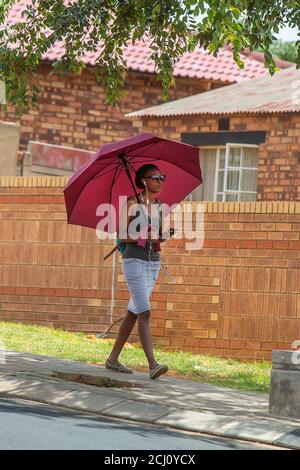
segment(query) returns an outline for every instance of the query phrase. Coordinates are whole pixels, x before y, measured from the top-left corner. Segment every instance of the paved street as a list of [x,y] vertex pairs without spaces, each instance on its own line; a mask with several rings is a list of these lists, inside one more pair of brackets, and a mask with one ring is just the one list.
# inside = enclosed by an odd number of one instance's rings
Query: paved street
[[[129,424],[139,425],[141,429],[148,429],[147,426],[154,425],[156,430],[164,429],[168,432],[193,432],[205,437],[204,442],[215,443],[229,443],[228,438],[258,444],[300,449],[300,421],[280,418],[270,414],[268,410],[268,395],[223,388],[200,382],[184,380],[167,376],[151,381],[146,373],[123,374],[110,371],[102,367],[79,362],[58,359],[48,356],[7,351],[5,364],[0,365],[0,398],[21,399],[38,403],[43,403],[76,413],[85,412],[97,416],[98,423],[107,423],[109,419],[127,420],[126,429],[131,429]],[[140,449],[143,442],[141,437],[137,442],[126,436],[124,448],[128,449],[128,441],[133,449]],[[104,448],[108,448],[114,440],[107,431],[100,441]],[[73,445],[77,438],[78,428],[75,424],[74,438],[67,442],[60,438],[58,445]],[[58,420],[63,437],[72,433],[64,429],[65,421]],[[151,444],[170,448],[168,444],[158,438]],[[99,442],[92,437],[87,442],[97,447]],[[213,436],[208,442],[206,436]],[[156,436],[163,431],[156,431]],[[146,446],[150,445],[148,438]],[[123,445],[121,439],[118,445]],[[35,429],[31,423],[29,427]],[[221,441],[213,438],[226,440]]]
[[133,450],[230,450],[253,449],[275,449],[277,448],[264,445],[257,445],[250,443],[196,434],[170,431],[154,425],[145,425],[129,423],[123,420],[115,420],[85,413],[17,399],[7,399],[0,396],[0,450],[8,450],[12,449],[23,450],[47,450],[60,449],[74,450],[78,449]]

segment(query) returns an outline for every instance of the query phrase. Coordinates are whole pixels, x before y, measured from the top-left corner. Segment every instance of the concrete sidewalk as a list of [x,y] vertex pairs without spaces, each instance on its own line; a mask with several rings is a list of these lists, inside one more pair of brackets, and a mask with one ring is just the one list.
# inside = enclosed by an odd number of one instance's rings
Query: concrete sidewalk
[[290,420],[274,417],[268,413],[268,395],[241,391],[213,386],[198,382],[170,378],[167,374],[156,380],[150,380],[147,374],[140,373],[126,374],[111,372],[104,368],[66,360],[59,360],[51,357],[6,351],[6,364],[0,364],[0,395],[22,398],[113,417],[148,423],[179,429],[298,449],[300,449],[300,420]]

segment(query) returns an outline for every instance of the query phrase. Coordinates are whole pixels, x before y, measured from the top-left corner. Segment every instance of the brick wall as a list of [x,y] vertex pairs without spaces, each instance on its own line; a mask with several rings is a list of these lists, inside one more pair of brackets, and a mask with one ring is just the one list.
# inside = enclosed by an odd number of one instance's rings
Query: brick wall
[[[186,351],[247,359],[269,359],[271,350],[278,348],[290,348],[292,341],[300,338],[300,202],[277,202],[248,203],[205,203],[205,247],[199,252],[186,252],[183,241],[171,240],[163,244],[161,260],[176,278],[176,283],[170,283],[169,278],[161,271],[151,297],[152,330],[155,344]],[[18,321],[66,329],[71,331],[100,332],[113,320],[124,314],[129,298],[129,293],[120,268],[121,257],[117,252],[113,270],[113,256],[103,263],[103,257],[112,246],[113,241],[99,241],[94,230],[67,224],[62,190],[68,179],[63,177],[0,177],[0,319]],[[115,284],[115,306],[111,303],[113,276]],[[138,341],[136,328],[130,340]],[[195,213],[196,203],[192,203],[193,218]],[[113,335],[118,330],[114,326]]]
[[[259,146],[259,160],[257,186],[257,201],[268,201],[300,201],[300,112],[295,113],[249,114],[230,115],[230,131],[266,131],[266,143]],[[211,115],[191,115],[185,116],[157,118],[159,117],[144,118],[140,123],[136,122],[136,130],[157,133],[159,128],[159,136],[181,141],[181,132],[217,132],[219,116]]]
[[[21,122],[21,149],[25,151],[29,140],[33,140],[91,150],[96,150],[103,144],[131,136],[136,133],[136,122],[124,117],[126,113],[157,104],[162,103],[161,97],[162,87],[155,74],[128,71],[126,91],[126,96],[120,100],[119,110],[105,104],[105,95],[103,87],[96,80],[89,68],[83,71],[81,75],[71,75],[67,77],[60,77],[56,74],[49,76],[50,66],[46,64],[40,65],[38,82],[41,89],[41,94],[39,102],[39,110],[31,110],[19,119],[15,116],[12,105],[6,114],[0,111],[0,119]],[[176,82],[176,88],[171,89],[171,100],[177,99],[220,86],[225,84],[205,80],[177,77]]]

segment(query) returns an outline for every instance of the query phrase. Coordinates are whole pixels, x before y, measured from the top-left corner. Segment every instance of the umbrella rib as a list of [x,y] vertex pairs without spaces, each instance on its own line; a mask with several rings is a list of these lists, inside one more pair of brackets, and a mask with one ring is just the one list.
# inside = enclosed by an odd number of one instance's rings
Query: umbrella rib
[[118,163],[116,167],[113,167],[109,169],[107,170],[109,171],[97,173],[98,174],[91,179],[94,180],[95,180],[105,175],[106,174],[110,173],[112,171],[116,169],[114,168],[118,168],[119,164]]
[[[130,161],[135,159],[135,157],[130,157],[125,161],[127,161],[127,165],[129,169],[130,170],[135,174],[137,170],[134,167],[131,163],[132,162]],[[153,159],[149,160],[145,159],[147,160],[143,160],[143,162],[152,161],[153,161]]]
[[[137,150],[138,150],[142,149],[140,148],[148,150],[150,149],[157,144],[157,142],[153,142],[155,143],[148,144],[144,146],[140,147],[139,146]],[[127,155],[131,156],[130,153],[127,153]],[[131,151],[133,152],[136,150]],[[135,155],[133,154],[132,154],[133,156]]]
[[[106,159],[103,159],[103,160],[99,161],[101,160],[98,160],[92,164],[95,165],[100,164],[107,165],[107,161],[102,161],[105,160]],[[110,164],[114,163],[118,163],[119,161],[118,157],[117,159],[116,157],[112,162],[108,163]]]
[[[192,172],[191,174],[191,171],[189,171],[181,165],[180,165],[177,163],[175,164],[171,162],[167,162],[174,166],[181,169],[182,170],[189,174],[194,176]],[[153,158],[150,160],[143,160],[146,161],[154,161],[152,160],[162,161],[162,159],[156,157],[152,157]],[[132,159],[137,157],[130,157]],[[139,156],[142,158],[143,158],[143,156]],[[195,178],[199,179],[198,177]],[[152,158],[150,157],[148,157],[148,158]],[[146,156],[145,158],[147,158]]]
[[[114,160],[108,163],[106,162],[108,161],[102,161],[98,160],[92,165],[106,165],[105,167],[100,170],[100,174],[98,171],[97,175],[92,178],[92,180],[96,180],[98,178],[103,176],[116,168],[115,167],[116,164],[118,168],[119,163],[119,159],[117,158],[114,159]],[[113,167],[109,168],[108,171],[104,172],[103,172],[109,165]],[[112,166],[113,164],[115,166]]]
[[[110,203],[111,205],[112,192],[112,188],[114,184],[117,180],[122,171],[122,166],[123,165],[119,164],[116,169],[114,174],[110,189]],[[119,166],[120,168],[119,174],[118,175],[117,173]],[[117,174],[117,176],[115,175]]]
[[[131,160],[129,161],[136,159],[134,158],[145,159],[141,161],[146,161],[146,162],[149,161],[149,162],[155,160],[161,160],[160,158],[148,156],[138,155],[134,156],[129,157],[127,161]],[[138,160],[140,161],[142,160]]]
[[155,158],[141,156],[138,156],[134,157],[129,157],[127,161],[128,163],[128,167],[130,164],[132,171],[136,172],[137,171],[131,164],[131,162],[136,160],[136,163],[139,163],[140,165],[144,164],[149,163],[155,164],[155,162],[162,160],[158,158],[153,157]]
[[136,170],[130,162],[130,161],[127,160],[127,165],[130,170],[134,173],[136,173]]
[[[111,167],[108,171],[104,172],[96,173],[98,174],[91,179],[94,180],[95,180],[99,178],[112,171],[117,170],[120,166],[121,170],[117,177],[117,179],[122,171],[123,167],[122,168],[122,163],[118,160],[114,167]],[[128,165],[131,170],[135,172],[136,171],[134,167],[128,161]]]

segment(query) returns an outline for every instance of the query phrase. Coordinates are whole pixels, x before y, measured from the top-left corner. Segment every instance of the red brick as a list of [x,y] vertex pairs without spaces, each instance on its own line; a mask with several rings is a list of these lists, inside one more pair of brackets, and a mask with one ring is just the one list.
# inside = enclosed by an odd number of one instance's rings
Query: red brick
[[252,349],[255,350],[260,350],[261,348],[261,344],[260,342],[248,341],[246,343],[246,348],[252,350]]
[[219,348],[229,348],[230,346],[230,340],[222,340],[216,339],[215,344],[216,347]]
[[271,351],[278,348],[277,346],[277,342],[262,342],[261,349],[267,351]]
[[241,350],[245,349],[246,345],[246,342],[244,341],[233,340],[230,342],[230,346],[235,349],[241,349]]
[[68,296],[68,289],[61,288],[61,289],[56,288],[54,293],[55,296],[66,297]]
[[255,361],[260,360],[271,360],[271,352],[269,351],[254,351],[254,359]]
[[213,339],[209,339],[201,338],[199,339],[199,343],[203,349],[203,347],[206,347],[213,348],[215,345],[215,340]]
[[29,289],[25,287],[17,287],[15,288],[15,292],[18,296],[19,294],[23,295],[27,295],[29,293]]
[[295,250],[299,250],[300,248],[300,241],[289,241],[288,246],[290,249]]
[[226,247],[229,248],[241,248],[242,244],[241,245],[241,240],[231,239],[233,240],[226,240]]
[[33,287],[29,287],[28,290],[28,294],[31,295],[36,296],[40,296],[42,294],[42,290],[41,288]]
[[0,292],[3,294],[15,294],[15,292],[16,288],[12,287],[7,287],[4,286],[0,287]]
[[257,244],[258,243],[254,240],[242,240],[242,248],[256,248]]
[[[288,249],[291,242],[285,241],[273,241],[273,248],[276,249]],[[300,243],[299,244],[300,246]]]
[[43,288],[41,289],[41,293],[44,297],[44,295],[47,296],[53,296],[55,292],[56,291],[52,288]]
[[226,246],[226,241],[224,240],[217,240],[213,239],[215,240],[210,240],[210,247],[212,248],[216,247],[217,248],[225,248]]
[[273,245],[273,241],[269,240],[260,240],[262,241],[257,241],[257,246],[258,250],[260,248],[265,249],[263,248],[272,249]]

